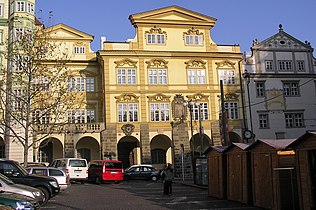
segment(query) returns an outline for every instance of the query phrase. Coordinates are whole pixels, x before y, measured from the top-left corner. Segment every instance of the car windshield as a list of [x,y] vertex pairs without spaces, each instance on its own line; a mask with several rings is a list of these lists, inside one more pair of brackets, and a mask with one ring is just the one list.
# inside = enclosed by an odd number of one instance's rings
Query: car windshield
[[82,160],[70,160],[69,162],[69,166],[74,167],[86,167],[86,161]]
[[0,179],[6,183],[6,184],[10,185],[14,185],[13,181],[9,179],[9,178],[4,175],[0,173]]
[[26,172],[26,169],[19,164],[18,163],[14,165],[18,168],[19,168],[19,169],[24,176],[28,175],[29,174],[27,170]]

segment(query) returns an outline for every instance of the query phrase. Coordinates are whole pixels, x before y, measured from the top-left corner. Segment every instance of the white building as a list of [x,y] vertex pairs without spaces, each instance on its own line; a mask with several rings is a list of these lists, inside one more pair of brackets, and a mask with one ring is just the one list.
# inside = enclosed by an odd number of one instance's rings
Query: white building
[[[251,49],[251,55],[245,56],[243,66],[245,82],[244,88],[248,130],[252,131],[255,135],[254,139],[273,139],[296,138],[300,136],[307,130],[316,130],[316,61],[313,55],[313,49],[308,42],[303,43],[282,30],[282,25],[280,24],[278,33],[261,42],[255,40]],[[248,137],[252,136],[248,132]]]

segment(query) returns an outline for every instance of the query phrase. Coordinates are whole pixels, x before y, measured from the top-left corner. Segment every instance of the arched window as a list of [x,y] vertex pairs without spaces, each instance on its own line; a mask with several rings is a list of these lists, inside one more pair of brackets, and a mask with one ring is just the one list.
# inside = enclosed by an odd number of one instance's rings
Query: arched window
[[166,164],[166,151],[162,149],[155,149],[151,151],[152,164]]

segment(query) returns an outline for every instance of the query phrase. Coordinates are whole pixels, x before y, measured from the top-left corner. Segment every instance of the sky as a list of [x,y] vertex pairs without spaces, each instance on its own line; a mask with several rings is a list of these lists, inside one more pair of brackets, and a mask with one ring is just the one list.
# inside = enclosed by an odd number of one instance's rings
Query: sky
[[220,45],[232,45],[236,44],[240,45],[241,52],[250,51],[253,40],[257,38],[259,42],[264,40],[277,33],[279,29],[279,24],[282,24],[284,31],[302,42],[309,41],[314,49],[316,46],[316,0],[267,0],[263,1],[249,0],[88,0],[36,0],[36,16],[44,23],[46,27],[62,23],[81,31],[94,36],[94,40],[91,45],[92,50],[96,51],[100,49],[100,37],[105,36],[107,41],[116,42],[122,42],[135,37],[135,29],[131,24],[128,18],[131,15],[151,10],[174,5],[182,7],[217,19],[217,21],[211,32],[211,37],[214,42]]

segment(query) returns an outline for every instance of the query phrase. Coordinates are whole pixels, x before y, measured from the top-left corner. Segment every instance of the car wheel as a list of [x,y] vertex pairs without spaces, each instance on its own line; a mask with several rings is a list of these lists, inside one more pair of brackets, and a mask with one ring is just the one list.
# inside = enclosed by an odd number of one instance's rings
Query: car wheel
[[156,176],[152,176],[151,180],[155,182],[157,181],[157,177]]
[[101,183],[100,178],[97,176],[95,179],[95,183],[98,185]]
[[48,201],[50,197],[49,191],[45,188],[43,187],[38,187],[38,189],[42,191],[44,195],[44,200],[42,205],[45,205]]

